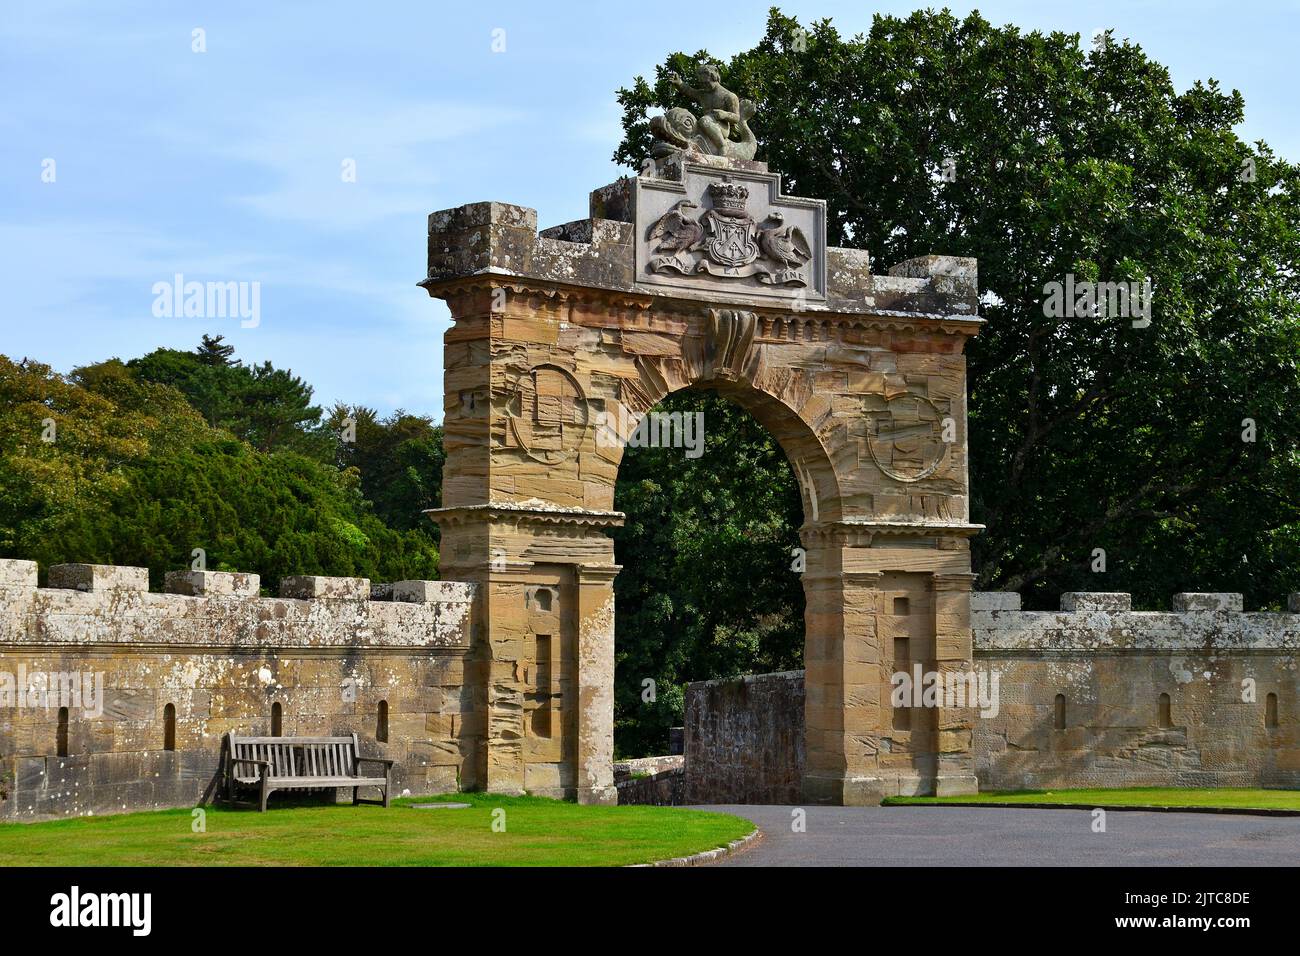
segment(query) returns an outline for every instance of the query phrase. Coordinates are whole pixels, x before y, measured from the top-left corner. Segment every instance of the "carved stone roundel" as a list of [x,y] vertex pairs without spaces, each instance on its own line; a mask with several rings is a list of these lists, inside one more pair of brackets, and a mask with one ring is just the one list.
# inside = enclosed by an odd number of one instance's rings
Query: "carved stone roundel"
[[589,423],[588,401],[582,386],[572,374],[561,366],[543,363],[533,367],[516,382],[514,393],[508,405],[508,420],[510,432],[518,446],[533,460],[552,465],[565,461],[578,450]]
[[868,427],[867,446],[872,459],[885,475],[900,482],[911,483],[920,481],[934,474],[946,460],[949,444],[943,440],[943,414],[929,399],[916,395],[905,395],[891,400],[886,409],[871,416]]

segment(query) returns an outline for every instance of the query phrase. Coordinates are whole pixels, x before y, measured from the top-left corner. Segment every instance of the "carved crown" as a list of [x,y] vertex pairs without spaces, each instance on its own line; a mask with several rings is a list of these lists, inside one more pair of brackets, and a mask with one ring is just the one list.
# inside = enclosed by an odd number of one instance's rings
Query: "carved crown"
[[744,215],[749,192],[746,185],[729,182],[714,182],[709,184],[708,191],[715,210],[722,215],[740,216]]

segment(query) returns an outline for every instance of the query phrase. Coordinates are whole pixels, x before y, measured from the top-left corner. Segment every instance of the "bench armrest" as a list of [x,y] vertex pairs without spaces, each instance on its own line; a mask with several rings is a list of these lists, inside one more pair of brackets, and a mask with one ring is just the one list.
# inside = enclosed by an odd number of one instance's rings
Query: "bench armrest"
[[395,761],[393,759],[361,756],[356,758],[356,763],[371,762],[380,763],[390,767],[394,765]]

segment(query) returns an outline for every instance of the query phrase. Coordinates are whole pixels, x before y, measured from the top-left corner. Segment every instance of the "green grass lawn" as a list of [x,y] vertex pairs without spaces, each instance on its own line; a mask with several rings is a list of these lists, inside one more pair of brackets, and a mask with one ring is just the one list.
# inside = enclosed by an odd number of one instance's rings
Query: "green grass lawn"
[[882,801],[887,805],[931,805],[980,803],[1009,804],[1037,804],[1041,803],[1085,805],[1089,807],[1198,807],[1207,808],[1300,810],[1300,791],[1242,788],[1120,788],[1116,789],[1068,789],[1043,791],[982,792],[974,795],[943,797],[893,797]]
[[[24,824],[0,824],[0,866],[207,866],[240,865],[599,866],[644,863],[705,851],[747,835],[755,828],[749,821],[725,814],[654,806],[583,806],[549,799],[473,794],[395,800],[391,808],[327,804],[274,806],[264,813],[242,809],[206,808],[206,833],[193,833],[190,808]],[[468,809],[413,809],[410,803],[459,802],[472,804]],[[505,832],[493,832],[494,809],[504,810]]]

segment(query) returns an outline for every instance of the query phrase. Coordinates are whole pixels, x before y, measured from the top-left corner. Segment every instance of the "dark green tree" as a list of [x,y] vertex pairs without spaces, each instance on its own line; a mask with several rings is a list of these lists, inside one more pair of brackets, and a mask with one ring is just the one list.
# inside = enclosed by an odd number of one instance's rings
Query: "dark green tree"
[[268,360],[259,365],[233,366],[242,374],[235,397],[237,403],[230,409],[227,427],[255,448],[264,451],[283,449],[323,456],[327,445],[320,428],[322,408],[311,404],[313,388],[289,370],[275,369]]
[[78,512],[65,526],[39,543],[30,555],[47,563],[63,560],[148,566],[152,585],[160,587],[165,570],[189,567],[194,548],[203,548],[209,570],[256,571],[274,594],[283,575],[307,573],[368,577],[376,582],[437,577],[437,552],[427,535],[387,528],[364,502],[354,480],[330,466],[291,452],[262,453],[237,440],[213,436],[172,455],[148,457],[128,471],[129,488],[109,496],[105,513]]
[[274,368],[270,362],[248,365],[233,359],[234,347],[224,344],[221,337],[204,336],[200,345],[192,352],[161,348],[126,364],[141,379],[178,388],[211,425],[224,429],[261,451],[292,450],[326,462],[331,458],[332,441],[321,426],[322,408],[312,404],[313,388],[290,371]]
[[201,364],[212,366],[227,366],[231,364],[235,348],[223,342],[224,337],[220,335],[213,337],[203,333],[200,346],[196,350],[196,354]]
[[325,425],[329,431],[339,436],[337,462],[340,467],[357,469],[362,493],[374,506],[376,514],[390,527],[404,529],[418,528],[436,535],[436,527],[422,511],[440,505],[442,475],[445,458],[442,445],[442,428],[433,424],[430,417],[409,414],[399,409],[382,420],[371,407],[337,405],[330,410]]
[[195,547],[204,549],[209,569],[258,572],[273,592],[284,574],[312,573],[369,577],[378,581],[436,577],[438,552],[428,532],[387,528],[363,496],[357,473],[289,451],[262,452],[205,422],[177,388],[143,379],[116,359],[86,367],[65,378],[34,362],[15,363],[0,355],[0,556],[34,559],[42,564],[82,562],[147,566],[153,586],[160,587],[166,570],[189,567]]
[[[711,392],[683,392],[668,397],[655,408],[660,412],[703,413],[705,454],[692,460],[679,448],[627,448],[619,472],[614,506],[628,515],[625,526],[614,533],[617,560],[624,568],[615,581],[617,608],[615,703],[616,746],[621,755],[666,753],[668,727],[680,724],[684,711],[683,686],[690,681],[793,668],[802,663],[804,598],[799,574],[794,571],[792,550],[800,544],[795,530],[802,521],[799,493],[787,458],[759,423],[744,410]],[[656,681],[656,701],[642,700],[644,679]]]
[[[969,347],[972,519],[988,526],[973,544],[979,588],[1022,589],[1030,606],[1052,606],[1060,590],[1130,590],[1144,606],[1162,606],[1175,590],[1243,591],[1252,606],[1272,606],[1300,585],[1300,466],[1295,408],[1300,407],[1300,217],[1297,167],[1233,132],[1245,116],[1242,96],[1209,79],[1181,92],[1141,47],[1107,34],[1103,42],[1082,44],[1077,34],[1028,32],[942,11],[875,17],[869,34],[844,38],[827,20],[805,26],[773,9],[762,41],[728,60],[672,53],[649,81],[640,77],[620,93],[626,136],[615,158],[636,168],[650,146],[647,116],[653,108],[684,104],[664,77],[701,57],[718,65],[725,85],[756,102],[760,157],[785,175],[786,191],[828,200],[830,243],[870,249],[879,268],[927,252],[976,257],[987,326]],[[1136,328],[1129,316],[1054,315],[1046,305],[1053,284],[1067,279],[1151,283],[1150,325]]]

